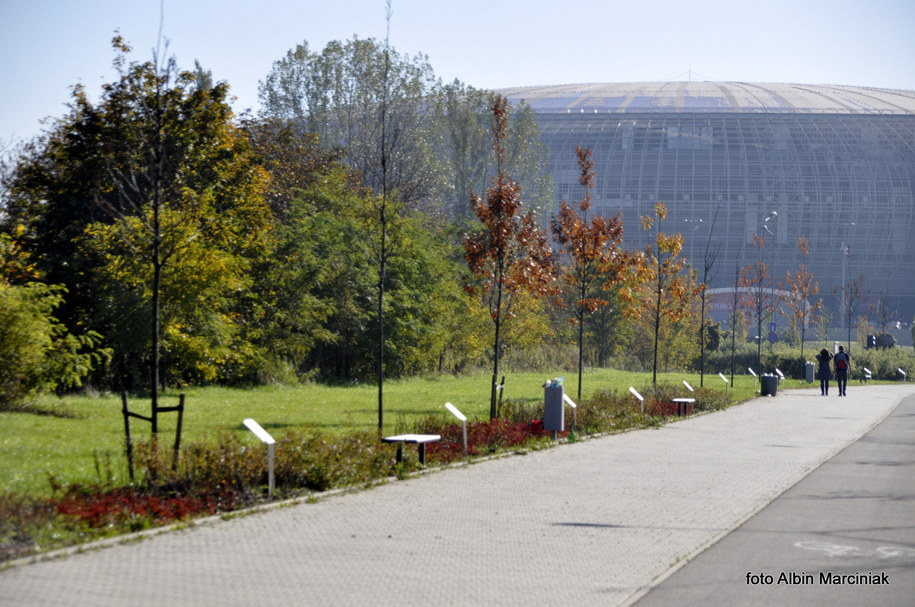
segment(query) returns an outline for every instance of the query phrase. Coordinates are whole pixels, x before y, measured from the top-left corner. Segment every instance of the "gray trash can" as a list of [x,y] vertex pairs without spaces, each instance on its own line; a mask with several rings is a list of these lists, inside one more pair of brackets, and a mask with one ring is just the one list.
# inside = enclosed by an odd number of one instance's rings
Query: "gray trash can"
[[544,426],[544,430],[552,432],[564,431],[564,418],[563,387],[561,384],[556,386],[550,385],[544,387],[545,393],[545,404],[543,420]]
[[764,375],[760,377],[760,385],[761,389],[760,394],[762,396],[775,396],[777,392],[778,382],[778,377],[774,375]]
[[813,383],[815,378],[815,367],[814,363],[810,362],[806,362],[805,369],[805,375],[807,383]]

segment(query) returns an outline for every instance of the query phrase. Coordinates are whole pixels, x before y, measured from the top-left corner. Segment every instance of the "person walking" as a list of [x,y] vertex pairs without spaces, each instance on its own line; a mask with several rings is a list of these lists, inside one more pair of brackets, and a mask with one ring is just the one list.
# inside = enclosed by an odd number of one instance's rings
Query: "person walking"
[[828,350],[824,348],[820,353],[816,355],[816,358],[819,363],[818,375],[820,380],[821,395],[828,395],[829,383],[831,374],[830,361],[833,357]]
[[834,364],[838,388],[839,390],[839,396],[846,396],[846,392],[848,373],[850,365],[850,357],[848,353],[844,351],[844,347],[840,345],[839,347],[839,351],[834,357]]

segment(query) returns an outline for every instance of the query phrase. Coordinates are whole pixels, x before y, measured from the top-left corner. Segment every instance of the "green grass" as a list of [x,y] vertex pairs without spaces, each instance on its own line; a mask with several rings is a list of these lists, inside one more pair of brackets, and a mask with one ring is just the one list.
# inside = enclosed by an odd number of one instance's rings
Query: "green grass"
[[[38,408],[56,415],[9,412],[0,413],[0,494],[13,492],[37,495],[50,494],[49,474],[60,484],[108,482],[108,471],[115,486],[128,483],[124,452],[124,428],[120,395],[94,396],[76,395],[58,398],[48,397],[38,403]],[[287,429],[316,428],[333,434],[378,427],[377,386],[364,384],[343,386],[309,385],[294,387],[269,386],[245,389],[213,387],[188,389],[182,439],[183,444],[215,437],[225,432],[237,433],[256,445],[256,438],[242,426],[244,418],[253,417],[269,432],[280,435]],[[436,413],[451,418],[443,404],[450,401],[470,419],[487,419],[489,414],[489,375],[455,377],[444,376],[385,382],[384,391],[384,433],[410,429],[413,421]],[[626,392],[631,385],[640,390],[650,383],[650,374],[597,369],[585,372],[582,397],[587,400],[598,388]],[[544,380],[563,374],[557,373],[520,373],[508,375],[504,393],[504,400],[542,402]],[[160,413],[160,444],[169,448],[174,442],[177,413]],[[754,396],[753,377],[737,376],[730,392],[731,400],[742,401]],[[680,385],[683,380],[699,386],[699,375],[673,373],[659,375],[659,382]],[[131,432],[135,439],[149,438],[149,422],[131,419]],[[130,410],[148,416],[149,398],[131,397]],[[566,392],[575,400],[577,392],[577,374],[565,374]],[[715,374],[706,374],[704,386],[724,391],[725,383]],[[178,392],[166,393],[159,406],[177,405]],[[783,388],[808,385],[790,380]]]

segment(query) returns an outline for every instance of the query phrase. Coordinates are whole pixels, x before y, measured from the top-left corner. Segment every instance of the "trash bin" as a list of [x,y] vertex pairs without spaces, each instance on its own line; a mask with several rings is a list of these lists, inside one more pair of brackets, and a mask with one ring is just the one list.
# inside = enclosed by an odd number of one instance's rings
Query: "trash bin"
[[775,396],[777,392],[778,382],[778,377],[774,375],[764,375],[760,377],[760,385],[761,389],[760,394],[762,396]]
[[564,431],[564,406],[563,397],[564,393],[562,384],[555,382],[544,386],[545,394],[545,404],[543,420],[544,426],[544,430],[552,432]]
[[813,383],[815,378],[815,367],[814,363],[810,362],[806,362],[805,371],[805,375],[807,383]]

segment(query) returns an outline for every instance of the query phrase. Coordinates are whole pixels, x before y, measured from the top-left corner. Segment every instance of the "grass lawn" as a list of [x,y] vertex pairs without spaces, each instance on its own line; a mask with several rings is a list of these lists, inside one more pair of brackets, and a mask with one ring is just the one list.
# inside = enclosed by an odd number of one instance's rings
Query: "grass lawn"
[[[124,456],[124,428],[120,395],[48,397],[38,404],[39,408],[57,415],[39,415],[32,413],[0,413],[0,493],[50,494],[49,474],[60,484],[101,482],[110,469],[114,485],[127,484],[126,460]],[[356,429],[375,429],[378,423],[377,386],[368,384],[335,386],[315,385],[292,387],[270,386],[245,389],[212,387],[187,389],[182,445],[228,432],[239,433],[254,445],[258,441],[243,427],[243,419],[253,417],[269,432],[279,437],[288,429],[314,428],[329,433],[343,433]],[[443,376],[386,382],[384,388],[384,429],[386,434],[411,430],[414,420],[430,415],[450,416],[443,405],[450,401],[470,419],[487,419],[489,414],[489,375],[455,377]],[[597,369],[585,372],[582,399],[587,400],[598,388],[626,392],[631,385],[640,391],[651,382],[650,374]],[[518,373],[507,376],[503,399],[543,402],[543,381],[563,373]],[[177,413],[159,413],[160,444],[170,448],[174,441]],[[735,376],[735,385],[730,388],[732,401],[746,400],[755,394],[752,376]],[[700,376],[685,374],[659,374],[659,383],[681,384],[684,379],[698,388]],[[131,418],[131,433],[135,440],[149,438],[149,423]],[[130,410],[143,415],[149,415],[149,398],[131,397]],[[565,374],[566,393],[574,400],[577,394],[577,374]],[[704,386],[724,391],[726,383],[715,374],[706,374]],[[160,407],[178,404],[178,392],[169,392],[160,400]],[[790,380],[782,388],[804,386],[808,384]]]

